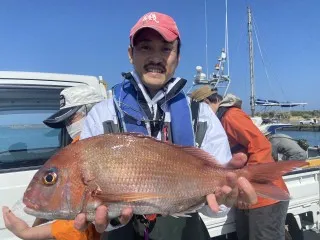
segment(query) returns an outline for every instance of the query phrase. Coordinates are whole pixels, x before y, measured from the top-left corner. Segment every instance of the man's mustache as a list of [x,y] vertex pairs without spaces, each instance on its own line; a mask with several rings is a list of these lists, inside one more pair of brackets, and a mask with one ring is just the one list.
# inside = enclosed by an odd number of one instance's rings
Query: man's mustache
[[147,70],[147,69],[152,68],[159,69],[164,72],[166,72],[166,67],[161,63],[156,63],[158,64],[154,63],[149,63],[144,66],[144,70],[148,71]]

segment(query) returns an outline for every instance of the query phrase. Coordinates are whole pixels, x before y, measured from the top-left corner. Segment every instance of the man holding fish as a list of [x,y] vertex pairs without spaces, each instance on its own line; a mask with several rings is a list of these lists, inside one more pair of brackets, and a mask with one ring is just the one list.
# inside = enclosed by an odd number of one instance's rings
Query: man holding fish
[[187,80],[172,77],[179,62],[181,41],[179,31],[173,19],[165,14],[151,12],[143,16],[130,31],[129,61],[134,65],[134,71],[123,74],[124,80],[113,88],[113,99],[107,99],[94,106],[87,116],[79,141],[63,149],[49,160],[37,173],[26,191],[24,198],[27,213],[52,219],[75,219],[75,228],[81,230],[87,229],[87,221],[94,221],[96,230],[101,233],[107,230],[110,234],[107,239],[131,239],[210,239],[208,232],[196,211],[200,209],[206,201],[213,212],[219,212],[219,204],[233,205],[237,202],[243,204],[251,204],[256,202],[256,194],[249,181],[260,180],[267,181],[277,178],[294,167],[304,165],[293,162],[235,171],[216,165],[216,161],[225,166],[243,166],[246,160],[240,155],[231,159],[213,159],[212,155],[195,147],[193,131],[188,100],[182,90]]
[[[114,120],[114,116],[118,116],[120,129],[129,132],[136,132],[155,137],[164,141],[170,141],[180,145],[193,146],[194,142],[193,132],[190,119],[188,104],[186,98],[181,90],[185,83],[183,79],[172,77],[179,62],[181,41],[179,31],[175,22],[171,17],[160,13],[153,12],[143,15],[131,30],[130,35],[130,45],[128,51],[129,59],[135,69],[130,73],[123,74],[124,80],[113,88],[114,102],[106,100],[96,105],[87,117],[81,137],[83,139],[104,133],[103,122]],[[187,224],[188,218],[158,217],[155,223],[151,232],[142,231],[144,226],[138,219],[134,218],[135,231],[141,236],[149,234],[151,239],[204,239],[208,237],[197,214],[192,215],[193,223],[193,231],[183,237],[184,230]],[[108,208],[102,207],[96,212],[96,227],[98,231],[104,231],[108,222],[106,219]],[[206,197],[211,210],[218,211],[218,206],[215,195],[211,194]],[[86,215],[82,214],[76,218],[76,226],[79,228],[83,227]],[[124,213],[120,218],[120,222],[125,222],[130,216],[130,209],[126,209]],[[227,161],[228,159],[216,159],[220,161]],[[241,184],[246,180],[240,179]],[[233,180],[232,186],[236,185]]]
[[[133,65],[134,71],[123,74],[124,80],[113,88],[114,100],[106,100],[97,105],[88,115],[81,135],[82,139],[105,133],[103,123],[114,120],[116,115],[119,120],[120,131],[137,132],[181,145],[194,146],[194,139],[188,102],[182,90],[186,82],[184,79],[172,77],[179,63],[181,41],[179,31],[175,22],[171,17],[161,13],[151,12],[142,16],[130,31],[130,45],[128,50],[129,60]],[[150,229],[145,230],[145,223],[135,216],[133,219],[136,235],[141,236],[148,235],[152,239],[208,239],[209,235],[197,213],[190,218],[158,217],[155,222],[148,223]],[[97,230],[101,232],[107,228],[112,229],[113,225],[107,222],[107,207],[101,207],[97,210],[95,222]],[[211,194],[207,198],[209,206],[215,211],[219,210],[215,195]],[[125,224],[131,217],[131,209],[126,208],[118,221]],[[76,219],[76,227],[83,228],[85,220],[85,214],[80,214]],[[229,160],[216,156],[218,160],[224,163]],[[192,230],[186,231],[188,223]],[[222,190],[231,191],[227,186]],[[241,185],[246,181],[240,178]],[[232,186],[236,185],[232,180]]]

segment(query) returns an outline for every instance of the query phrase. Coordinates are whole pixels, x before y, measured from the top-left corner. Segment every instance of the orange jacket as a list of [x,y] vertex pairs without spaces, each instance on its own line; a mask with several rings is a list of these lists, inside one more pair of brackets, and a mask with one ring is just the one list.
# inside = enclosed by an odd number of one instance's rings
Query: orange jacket
[[[232,107],[225,113],[221,121],[224,128],[227,134],[229,142],[231,148],[239,144],[243,146],[242,152],[246,153],[248,157],[248,161],[247,164],[255,164],[273,162],[274,160],[272,157],[272,148],[270,143],[268,140],[254,124],[250,118],[245,112],[238,108]],[[258,202],[250,207],[251,209],[266,206],[273,204],[277,202],[276,200],[258,197]],[[282,178],[273,182],[273,184],[284,190],[288,192],[288,190]]]
[[79,231],[74,228],[74,221],[72,220],[58,220],[54,222],[53,221],[51,228],[51,233],[54,238],[58,240],[98,240],[100,239],[100,235],[95,229],[94,225],[91,222],[88,227],[84,232]]
[[[54,222],[53,222],[51,226],[51,233],[53,237],[57,240],[71,240],[69,239],[76,240],[96,240],[100,239],[100,235],[95,229],[94,225],[91,222],[86,230],[82,232],[80,231],[79,231],[74,228],[74,221],[66,220],[58,220]],[[72,143],[78,142],[79,138],[78,136],[77,138],[73,139]]]

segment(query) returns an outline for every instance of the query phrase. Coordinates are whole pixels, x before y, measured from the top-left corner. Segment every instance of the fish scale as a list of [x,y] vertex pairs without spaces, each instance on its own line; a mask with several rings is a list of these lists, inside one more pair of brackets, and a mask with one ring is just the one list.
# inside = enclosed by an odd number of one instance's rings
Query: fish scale
[[[114,142],[111,144],[118,144],[122,146],[127,146],[126,152],[120,155],[121,159],[114,159],[112,162],[112,167],[115,173],[126,171],[126,176],[118,181],[123,183],[122,186],[126,186],[126,191],[132,190],[143,193],[148,192],[152,193],[153,192],[168,194],[173,197],[167,200],[161,199],[149,200],[147,203],[152,203],[159,206],[166,211],[169,209],[163,206],[174,205],[172,206],[179,205],[180,198],[190,194],[184,190],[187,183],[192,188],[193,192],[199,192],[201,191],[194,180],[191,180],[196,169],[190,169],[190,165],[184,164],[180,159],[176,158],[178,154],[173,154],[173,156],[168,155],[168,149],[162,149],[165,155],[161,157],[161,152],[154,152],[155,148],[150,147],[150,143],[148,140],[149,147],[146,147],[145,138],[140,138],[140,144],[130,145],[126,145],[123,141],[127,140],[122,138],[119,142]],[[190,174],[184,176],[182,180],[185,184],[176,185],[175,182],[181,182],[181,175],[177,174],[178,169]],[[119,186],[115,181],[115,185],[111,189],[120,191]],[[165,164],[164,159],[170,157],[170,164]],[[143,203],[135,202],[133,206],[143,206]],[[168,184],[175,187],[171,189],[168,189]],[[109,147],[107,142],[105,149]],[[161,179],[165,179],[165,182],[161,182]],[[168,148],[166,144],[163,148]]]

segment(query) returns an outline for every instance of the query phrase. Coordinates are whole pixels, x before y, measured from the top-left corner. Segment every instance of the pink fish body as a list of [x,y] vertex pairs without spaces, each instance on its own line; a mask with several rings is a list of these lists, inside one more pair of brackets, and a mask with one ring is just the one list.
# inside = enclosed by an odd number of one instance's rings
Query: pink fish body
[[150,137],[132,133],[130,134],[106,134],[81,140],[64,148],[50,158],[36,174],[30,183],[24,195],[25,211],[29,214],[42,218],[51,219],[74,219],[79,212],[86,212],[90,220],[94,219],[95,209],[102,204],[108,206],[109,218],[120,216],[121,209],[127,206],[132,207],[135,214],[154,214],[182,216],[199,208],[205,203],[206,196],[225,184],[227,172],[234,171],[237,175],[246,177],[254,185],[259,184],[259,195],[281,200],[289,200],[289,194],[274,186],[274,193],[264,193],[261,185],[265,185],[270,189],[270,183],[284,174],[296,167],[300,167],[308,163],[301,161],[293,161],[262,164],[237,170],[226,169],[216,164],[214,159],[206,152],[195,147],[184,147],[159,141]]

